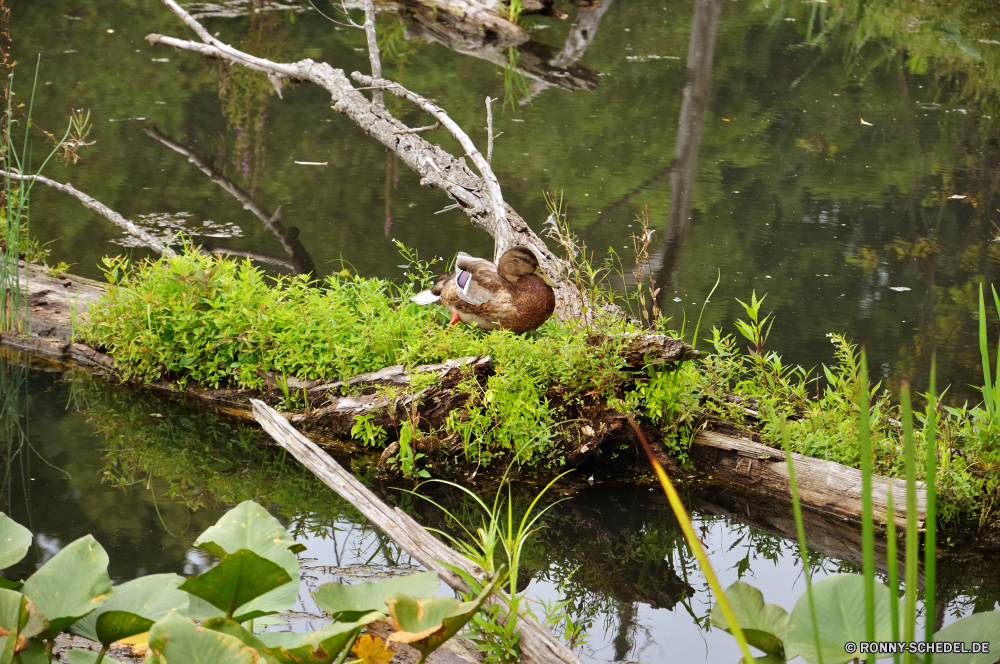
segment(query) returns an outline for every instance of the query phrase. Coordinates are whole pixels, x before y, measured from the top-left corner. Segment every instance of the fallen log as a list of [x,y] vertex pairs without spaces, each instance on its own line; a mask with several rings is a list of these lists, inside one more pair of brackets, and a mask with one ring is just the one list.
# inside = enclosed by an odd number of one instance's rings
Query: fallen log
[[[711,431],[702,430],[695,437],[690,454],[692,461],[704,471],[715,477],[770,494],[790,498],[789,474],[784,452],[747,439],[730,436]],[[814,510],[855,521],[860,519],[862,471],[836,463],[792,453],[800,501]],[[892,493],[895,523],[901,528],[906,526],[907,485],[905,480],[872,476],[872,502],[875,522],[887,522],[887,500],[890,489]],[[917,482],[917,507],[919,528],[923,528],[927,509],[925,483]]]
[[[308,392],[310,407],[287,415],[295,425],[329,436],[347,438],[359,415],[375,415],[374,422],[393,434],[409,414],[408,408],[417,398],[424,432],[441,427],[450,411],[463,406],[470,396],[452,388],[470,371],[484,378],[491,369],[489,357],[467,357],[416,367],[415,372],[437,372],[439,384],[415,394],[403,390],[394,401],[378,394],[378,385],[410,386],[412,378],[401,364],[339,381],[286,378],[288,387]],[[63,273],[53,278],[42,267],[22,263],[22,282],[27,284],[32,328],[37,336],[23,336],[10,331],[0,334],[1,345],[53,360],[68,362],[120,376],[112,357],[73,338],[72,322],[85,320],[90,304],[104,293],[102,284]],[[782,452],[741,437],[703,430],[694,439],[690,454],[693,461],[713,477],[774,495],[789,496],[787,470]],[[813,510],[856,521],[860,519],[860,471],[832,462],[795,455],[802,503]],[[570,406],[563,451],[567,467],[578,467],[595,458],[604,447],[632,440],[624,429],[624,416],[593,400]],[[240,389],[204,389],[194,385],[180,389],[165,379],[152,383],[148,387],[192,397],[230,415],[252,420],[251,399],[267,397],[265,392]],[[635,366],[685,360],[694,355],[682,341],[661,335],[634,335],[627,348],[627,360]],[[893,485],[896,523],[905,524],[905,481],[876,478],[873,487],[876,522],[885,522],[886,484]],[[456,441],[428,436],[417,441],[419,452],[455,455]],[[340,395],[341,388],[367,386],[369,394]],[[918,503],[921,525],[926,511],[926,497],[921,483]],[[671,465],[664,448],[659,445],[660,462]],[[277,388],[277,376],[265,376],[268,386]],[[557,403],[560,396],[557,388],[545,396]],[[650,430],[654,444],[658,432]]]
[[[271,436],[322,481],[353,506],[388,537],[426,567],[437,572],[442,580],[458,592],[471,592],[464,579],[444,564],[455,567],[480,580],[486,579],[485,571],[432,536],[407,514],[398,508],[392,508],[381,501],[350,472],[344,469],[318,447],[293,428],[283,416],[258,400],[252,400],[254,417]],[[579,664],[579,660],[568,647],[556,640],[532,618],[522,615],[518,620],[522,661],[526,662]],[[497,602],[504,604],[503,598],[496,598]]]

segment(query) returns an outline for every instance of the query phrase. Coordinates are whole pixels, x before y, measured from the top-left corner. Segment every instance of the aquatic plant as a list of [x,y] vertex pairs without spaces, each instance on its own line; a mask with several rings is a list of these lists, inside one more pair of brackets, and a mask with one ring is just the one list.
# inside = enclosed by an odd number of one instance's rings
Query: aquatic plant
[[[522,513],[517,514],[508,476],[513,466],[508,466],[494,495],[493,502],[489,506],[474,492],[461,485],[441,480],[428,481],[458,489],[480,509],[480,525],[472,530],[465,524],[475,519],[460,517],[429,497],[416,494],[444,512],[464,533],[461,537],[442,530],[430,529],[448,539],[457,550],[495,579],[506,602],[506,608],[498,603],[491,605],[488,611],[473,618],[474,631],[468,635],[478,642],[486,656],[483,662],[512,663],[520,660],[519,635],[516,625],[518,615],[535,616],[523,596],[523,590],[518,583],[522,553],[530,536],[540,528],[540,519],[561,500],[551,502],[540,509],[536,508],[554,484],[568,473],[562,473],[548,483],[533,499]],[[544,622],[548,628],[561,624],[571,646],[580,642],[582,635],[578,625],[574,624],[563,601],[550,605]],[[484,584],[459,568],[448,565],[449,569],[460,575],[471,588],[469,598],[481,592]]]
[[[438,586],[437,572],[429,572],[350,586],[334,582],[323,584],[313,594],[316,604],[335,620],[320,630],[305,635],[288,632],[254,633],[254,625],[282,623],[268,617],[289,609],[298,596],[300,577],[296,554],[303,550],[276,519],[254,502],[246,501],[234,508],[193,542],[195,546],[220,559],[206,572],[186,579],[176,574],[158,574],[138,578],[112,588],[107,569],[109,559],[102,546],[88,534],[66,546],[23,582],[0,577],[0,627],[6,631],[0,639],[0,661],[50,661],[55,636],[66,631],[101,643],[101,653],[74,649],[67,653],[70,662],[101,662],[113,642],[144,635],[148,641],[151,661],[190,660],[195,651],[203,661],[251,663],[266,659],[321,664],[346,661],[366,624],[391,617],[399,627],[394,640],[406,642],[421,652],[420,662],[470,621],[492,592],[496,582],[487,583],[473,600],[464,602],[445,597],[432,597]],[[0,569],[8,568],[25,557],[33,537],[29,531],[0,512]],[[381,642],[368,636],[367,650],[384,647]]]
[[[894,519],[888,519],[888,586],[875,581],[872,511],[872,473],[869,453],[863,463],[863,574],[833,574],[816,583],[810,583],[808,553],[787,429],[782,426],[782,439],[788,467],[796,525],[806,581],[806,593],[799,598],[790,614],[780,607],[764,603],[762,592],[739,580],[724,592],[736,612],[736,622],[721,610],[712,610],[712,624],[733,634],[739,640],[745,635],[749,643],[767,654],[761,661],[782,662],[801,656],[809,664],[845,664],[864,655],[892,654],[895,662],[933,662],[935,647],[948,654],[947,662],[990,662],[1000,647],[1000,611],[977,612],[934,633],[934,583],[936,547],[935,510],[936,402],[933,366],[928,398],[931,416],[925,423],[926,475],[932,479],[927,486],[929,528],[925,542],[925,630],[923,643],[917,641],[917,612],[916,608],[919,553],[915,440],[908,386],[904,385],[902,399],[902,423],[907,485],[903,611],[899,612]],[[862,444],[867,445],[872,437],[869,415],[870,401],[866,361],[862,352],[856,401]],[[954,642],[964,642],[963,650],[955,653]],[[882,647],[905,645],[905,648],[887,650]],[[888,512],[893,515],[890,490]]]

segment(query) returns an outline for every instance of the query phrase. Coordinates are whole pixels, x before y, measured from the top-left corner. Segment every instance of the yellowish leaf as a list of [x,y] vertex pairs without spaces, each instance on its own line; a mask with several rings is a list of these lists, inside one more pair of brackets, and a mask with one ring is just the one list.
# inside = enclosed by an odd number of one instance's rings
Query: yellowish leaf
[[359,637],[352,648],[352,653],[366,664],[387,664],[393,657],[393,651],[378,637],[365,634]]

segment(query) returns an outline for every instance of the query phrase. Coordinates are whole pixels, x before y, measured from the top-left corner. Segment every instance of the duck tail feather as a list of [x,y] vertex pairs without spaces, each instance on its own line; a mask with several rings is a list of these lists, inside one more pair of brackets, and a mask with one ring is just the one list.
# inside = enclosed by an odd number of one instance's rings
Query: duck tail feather
[[410,300],[421,305],[427,305],[439,301],[439,296],[434,294],[431,290],[426,290],[414,295]]

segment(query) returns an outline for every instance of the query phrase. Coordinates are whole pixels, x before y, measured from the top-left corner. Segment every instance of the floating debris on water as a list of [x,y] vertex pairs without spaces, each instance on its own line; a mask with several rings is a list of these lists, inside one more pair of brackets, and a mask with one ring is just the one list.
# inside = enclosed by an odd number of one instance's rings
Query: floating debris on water
[[649,55],[640,55],[626,56],[626,60],[632,62],[644,62],[652,60],[681,60],[681,57],[677,56],[664,56],[651,54]]
[[[195,215],[189,212],[179,212],[175,213],[156,213],[136,216],[134,222],[155,237],[165,242],[169,242],[175,239],[178,234],[193,236],[220,238],[239,237],[243,235],[242,229],[235,224],[227,222],[221,223],[208,220],[201,221],[199,226],[190,219]],[[111,242],[126,247],[140,247],[146,245],[132,235],[124,234]]]
[[890,287],[890,290],[900,292],[911,291],[911,288],[902,286],[896,286],[894,287]]

